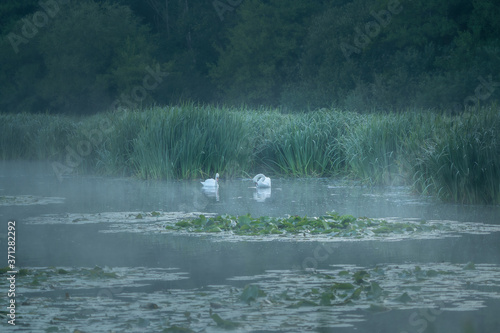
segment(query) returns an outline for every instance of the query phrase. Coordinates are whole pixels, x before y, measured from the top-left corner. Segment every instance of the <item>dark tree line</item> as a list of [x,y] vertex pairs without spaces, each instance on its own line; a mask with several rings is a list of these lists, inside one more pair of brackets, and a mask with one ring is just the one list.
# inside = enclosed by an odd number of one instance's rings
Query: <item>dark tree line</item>
[[500,96],[500,6],[497,0],[434,0],[424,1],[394,0],[324,0],[320,1],[236,0],[199,1],[187,0],[83,0],[26,0],[21,2],[3,2],[0,7],[0,110],[6,112],[35,112],[94,113],[118,106],[131,107],[175,103],[185,100],[213,103],[281,106],[291,109],[299,109],[335,106],[361,111],[375,109],[433,108],[458,111],[466,107],[496,102]]

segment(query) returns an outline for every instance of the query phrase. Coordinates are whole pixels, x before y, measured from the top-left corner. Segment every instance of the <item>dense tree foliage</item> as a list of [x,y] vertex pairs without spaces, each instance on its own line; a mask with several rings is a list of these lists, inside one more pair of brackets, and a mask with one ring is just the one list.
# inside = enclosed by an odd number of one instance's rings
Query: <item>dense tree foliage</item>
[[152,53],[155,45],[146,27],[141,24],[128,7],[107,3],[101,4],[89,1],[61,5],[54,1],[50,10],[39,9],[35,14],[24,17],[3,42],[2,63],[2,103],[5,108],[23,110],[52,110],[70,112],[86,112],[109,107],[117,94],[141,83],[147,65],[153,66]]
[[320,1],[236,0],[197,1],[189,0],[52,0],[30,1],[8,2],[0,4],[0,110],[7,112],[43,112],[92,113],[118,106],[131,107],[153,104],[171,104],[183,100],[232,104],[271,105],[297,109],[337,106],[360,111],[375,109],[395,109],[418,107],[460,111],[466,106],[484,105],[500,99],[500,3],[495,0],[439,0],[421,1],[391,0],[324,0]]
[[226,98],[233,101],[265,104],[274,102],[278,100],[284,86],[287,82],[295,80],[302,49],[302,44],[307,33],[307,28],[312,17],[319,8],[319,2],[306,2],[298,0],[282,2],[275,1],[246,0],[239,12],[239,21],[228,33],[228,46],[221,50],[217,65],[212,69],[211,74],[215,81],[221,88]]

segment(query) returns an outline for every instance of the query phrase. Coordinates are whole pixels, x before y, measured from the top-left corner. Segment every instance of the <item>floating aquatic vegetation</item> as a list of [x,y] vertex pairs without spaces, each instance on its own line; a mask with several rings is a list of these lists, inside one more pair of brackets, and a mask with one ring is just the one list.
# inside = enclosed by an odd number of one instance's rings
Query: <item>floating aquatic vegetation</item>
[[[16,325],[29,324],[30,331],[36,331],[51,327],[55,331],[72,331],[80,327],[86,331],[167,332],[219,332],[223,330],[237,329],[243,331],[259,330],[296,332],[315,331],[321,327],[354,326],[371,313],[427,308],[439,311],[472,311],[483,307],[485,302],[492,299],[500,300],[500,266],[487,264],[475,264],[475,270],[465,269],[468,264],[435,263],[409,264],[386,264],[373,267],[363,267],[352,265],[339,265],[313,273],[300,270],[269,270],[262,274],[251,276],[236,276],[227,280],[227,284],[188,289],[162,288],[147,292],[141,286],[159,281],[173,280],[186,278],[185,274],[175,269],[147,268],[107,268],[27,267],[27,274],[16,279],[18,310],[21,315]],[[30,284],[35,276],[40,280],[36,287]],[[7,279],[0,279],[0,286],[7,284]],[[243,282],[248,282],[244,288],[237,287]]]
[[266,294],[256,285],[247,285],[240,296],[240,300],[247,303],[257,300],[258,297],[264,297]]
[[242,326],[239,323],[228,320],[225,320],[221,318],[218,314],[212,314],[211,317],[216,323],[218,327],[225,329],[234,329],[240,327],[238,326]]
[[216,214],[211,214],[196,212],[191,213],[175,212],[169,212],[154,211],[150,212],[114,212],[92,213],[80,214],[76,213],[58,214],[47,214],[33,218],[29,218],[24,222],[31,224],[78,224],[101,223],[113,223],[130,224],[152,222],[165,222],[174,221],[176,222],[182,219],[192,218],[200,216],[200,214],[204,214],[208,216],[212,216]]
[[[345,239],[352,240],[400,240],[410,238],[435,238],[455,235],[459,233],[487,233],[500,231],[500,226],[477,223],[471,223],[452,221],[429,221],[410,219],[376,219],[365,217],[355,217],[351,215],[340,215],[334,211],[319,217],[309,217],[291,216],[282,218],[265,216],[253,217],[249,214],[240,216],[224,215],[209,217],[202,215],[196,218],[184,219],[173,224],[165,225],[166,229],[172,231],[184,231],[192,233],[203,233],[220,234],[228,237],[224,240],[234,239],[234,236],[274,236],[268,239],[285,238],[328,241]],[[258,237],[257,240],[266,240],[262,237]]]
[[167,328],[162,331],[162,333],[194,333],[196,332],[192,330],[187,328],[176,326],[174,324],[174,326]]
[[[146,268],[142,267],[130,268],[123,267],[105,268],[96,266],[93,268],[74,268],[66,267],[62,268],[48,267],[37,267],[20,269],[17,274],[16,289],[21,292],[30,292],[43,290],[100,288],[104,285],[108,288],[117,288],[127,286],[133,283],[135,287],[147,284],[136,282],[144,279],[143,274],[147,269],[148,275],[148,280],[169,280],[167,281],[179,280],[188,278],[187,273],[178,271],[178,269],[174,268],[167,269],[163,268]],[[6,285],[7,281],[0,280],[0,286]],[[0,269],[0,275],[8,272],[4,269]]]
[[0,206],[17,206],[38,205],[57,204],[64,203],[65,198],[57,197],[46,197],[30,195],[19,195],[17,196],[0,196]]
[[193,212],[192,213],[152,211],[153,212],[106,212],[94,214],[49,214],[26,219],[25,223],[38,224],[79,224],[100,223],[104,225],[100,232],[109,233],[123,232],[144,233],[152,232],[157,233],[170,233],[198,235],[212,235],[214,241],[222,240],[232,242],[244,240],[259,241],[270,241],[274,240],[287,241],[360,241],[373,240],[396,241],[407,239],[431,239],[447,237],[455,237],[461,234],[486,234],[500,231],[500,225],[444,220],[435,220],[427,221],[409,218],[395,218],[377,219],[365,217],[355,217],[351,215],[341,215],[335,212],[331,212],[319,217],[296,216],[278,217],[242,215],[238,216]]
[[28,224],[71,224],[75,225],[84,224],[93,224],[100,223],[106,226],[100,231],[105,233],[122,232],[140,232],[140,233],[164,231],[166,225],[178,222],[183,219],[194,218],[204,214],[207,216],[214,216],[214,214],[195,212],[191,213],[175,212],[169,212],[153,211],[151,212],[112,212],[94,213],[80,214],[76,213],[58,214],[47,214],[33,218],[29,218],[24,221]]

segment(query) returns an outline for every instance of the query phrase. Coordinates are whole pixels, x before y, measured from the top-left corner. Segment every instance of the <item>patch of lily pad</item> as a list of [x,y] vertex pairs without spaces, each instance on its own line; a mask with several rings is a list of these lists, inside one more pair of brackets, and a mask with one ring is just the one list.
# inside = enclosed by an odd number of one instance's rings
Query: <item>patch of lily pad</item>
[[[120,267],[109,268],[105,267],[96,266],[92,268],[79,267],[81,268],[63,267],[41,267],[23,268],[19,270],[16,275],[16,290],[19,292],[27,292],[42,291],[62,289],[70,289],[74,290],[78,289],[99,288],[104,286],[107,288],[119,288],[127,286],[134,282],[135,286],[147,285],[136,281],[142,281],[144,271],[148,270],[148,280],[169,280],[167,281],[179,280],[188,278],[187,273],[181,272],[174,268],[167,269],[163,268],[150,268],[138,267],[134,268]],[[0,287],[7,287],[8,279],[0,279]],[[0,269],[0,276],[11,270],[6,266],[5,268]]]
[[435,220],[427,221],[419,219],[405,218],[393,218],[379,219],[364,217],[355,217],[351,215],[341,215],[336,212],[331,212],[319,217],[296,216],[276,217],[265,216],[255,217],[248,214],[236,216],[196,212],[174,212],[153,211],[149,212],[111,212],[80,214],[76,213],[60,214],[48,214],[26,219],[24,223],[33,224],[103,224],[99,232],[110,233],[126,232],[137,233],[170,233],[199,235],[211,235],[215,241],[235,242],[243,240],[262,241],[284,240],[295,241],[358,241],[373,240],[396,241],[407,239],[433,239],[447,237],[456,237],[460,234],[487,234],[500,231],[500,225],[487,224],[474,222],[464,222],[445,220]]
[[64,203],[65,198],[57,197],[46,197],[30,195],[18,195],[16,196],[0,196],[0,206],[21,206],[38,205],[57,204]]
[[194,233],[226,234],[240,236],[261,236],[290,237],[296,239],[302,237],[310,238],[333,239],[365,240],[380,239],[400,240],[408,238],[434,238],[452,235],[458,233],[486,233],[500,231],[500,226],[477,223],[471,223],[448,221],[430,221],[410,219],[377,219],[365,217],[355,217],[351,215],[341,215],[336,212],[331,212],[319,217],[296,216],[280,217],[271,217],[267,216],[253,217],[249,214],[237,216],[229,215],[208,216],[202,215],[196,218],[184,219],[173,224],[165,225],[166,229],[172,231],[182,231]]
[[[165,230],[165,225],[173,224],[183,219],[195,218],[204,213],[197,212],[173,212],[151,211],[149,212],[113,212],[91,213],[45,214],[37,217],[27,218],[24,222],[27,224],[69,224],[73,225],[94,224],[102,224],[101,232],[108,233],[127,232],[138,233],[159,232]],[[208,217],[213,215],[205,213]]]
[[[269,270],[262,274],[250,276],[236,276],[227,280],[225,284],[188,289],[158,288],[153,291],[145,292],[136,286],[148,281],[173,279],[182,277],[182,273],[172,269],[132,268],[69,268],[65,267],[25,268],[26,274],[16,280],[19,285],[17,299],[20,326],[29,325],[29,330],[36,331],[50,327],[55,331],[73,331],[79,328],[83,331],[150,332],[219,332],[228,330],[253,331],[280,331],[295,332],[314,331],[323,327],[352,326],[374,313],[403,310],[430,309],[436,314],[446,311],[472,311],[480,309],[486,301],[493,299],[500,300],[500,267],[489,264],[414,263],[410,264],[381,264],[374,267],[364,267],[353,265],[341,265],[314,272],[299,270]],[[75,295],[71,292],[83,287],[88,288]],[[36,286],[29,285],[36,276],[39,282]]]

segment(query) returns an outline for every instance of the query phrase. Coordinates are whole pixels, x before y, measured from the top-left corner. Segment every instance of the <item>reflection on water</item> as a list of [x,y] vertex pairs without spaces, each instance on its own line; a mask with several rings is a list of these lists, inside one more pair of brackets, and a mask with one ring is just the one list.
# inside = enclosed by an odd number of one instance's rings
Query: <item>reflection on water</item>
[[[219,195],[219,188],[217,187],[202,187],[201,190],[204,195],[209,198],[213,199],[217,202],[220,200]],[[205,207],[208,203],[208,201],[205,205]],[[200,207],[200,208],[204,208],[204,207]]]
[[305,216],[319,216],[328,211],[336,211],[340,213],[376,218],[399,217],[432,220],[444,219],[470,222],[499,223],[500,206],[468,206],[453,204],[443,204],[433,199],[414,195],[408,187],[370,187],[346,184],[330,179],[274,179],[272,189],[256,189],[251,179],[233,180],[220,179],[220,186],[217,192],[206,192],[197,180],[189,181],[142,181],[129,178],[81,177],[69,177],[59,183],[49,164],[44,168],[39,165],[29,165],[10,163],[3,163],[0,167],[0,196],[18,196],[23,195],[64,198],[64,204],[15,209],[4,205],[0,214],[4,215],[11,211],[22,216],[28,215],[35,216],[45,213],[69,212],[94,213],[110,211],[203,211],[221,214],[227,213],[237,215],[249,213],[254,216],[282,216],[286,214]]
[[[287,215],[318,216],[328,211],[375,218],[400,218],[500,224],[500,206],[469,206],[441,203],[431,198],[414,195],[408,187],[368,187],[343,183],[330,179],[273,179],[273,189],[256,189],[251,179],[226,180],[222,174],[218,191],[205,191],[198,181],[140,181],[132,178],[68,177],[59,183],[49,164],[1,163],[0,168],[0,196],[5,200],[0,206],[0,218],[3,231],[9,219],[18,220],[16,257],[19,267],[95,267],[145,267],[143,277],[131,282],[129,288],[109,296],[115,301],[121,295],[127,299],[122,310],[132,309],[139,315],[140,304],[133,303],[161,302],[175,288],[177,296],[196,295],[197,288],[218,290],[227,285],[243,288],[234,278],[264,276],[271,271],[303,270],[310,267],[314,271],[331,270],[334,264],[340,272],[354,265],[371,272],[379,265],[394,267],[406,265],[425,267],[426,272],[438,273],[446,280],[447,275],[439,271],[440,263],[463,268],[471,261],[481,268],[484,264],[500,267],[500,236],[498,232],[487,234],[462,234],[458,237],[442,239],[409,239],[398,242],[365,241],[336,243],[330,246],[313,241],[299,242],[213,242],[211,238],[150,232],[126,233],[103,233],[106,223],[76,223],[58,224],[26,224],[22,222],[48,214],[102,214],[113,212],[195,212],[281,216]],[[487,299],[489,295],[498,294],[498,278],[484,275],[480,269],[471,272],[458,272],[465,277],[459,286],[432,289],[434,300],[443,299],[446,305],[439,315],[425,316],[412,310],[395,309],[374,315],[356,309],[342,308],[347,317],[352,316],[354,326],[336,327],[335,332],[373,332],[398,331],[417,332],[428,327],[435,332],[463,331],[465,319],[472,323],[467,332],[485,332],[493,328],[500,306],[497,298],[480,302],[483,307],[475,311],[464,309],[454,313],[448,309],[461,308],[459,302],[446,295],[473,294],[476,290]],[[166,281],[148,281],[148,268],[178,269],[188,277],[181,285]],[[163,313],[162,329],[169,326],[169,317],[181,320],[188,326],[196,321],[174,311],[176,304],[159,304],[169,313]],[[40,302],[46,307],[42,316],[56,316],[50,306],[61,306],[65,291],[56,286],[50,291],[57,301],[46,299]],[[411,277],[411,296],[426,305],[425,293],[417,288],[425,288],[416,275]],[[90,301],[99,300],[99,314],[106,313],[106,304],[95,290],[88,289],[85,295]],[[149,324],[143,321],[134,326],[126,331],[143,331]],[[305,319],[318,308],[299,308]],[[202,312],[210,327],[206,331],[217,331],[215,324]],[[0,232],[0,248],[6,249],[5,232]],[[211,307],[199,300],[200,311],[207,311]],[[133,283],[148,285],[135,293]],[[288,274],[274,273],[277,283]],[[85,308],[82,298],[71,306]],[[255,320],[263,322],[257,310]],[[486,281],[479,286],[475,278]],[[324,327],[324,332],[335,331]],[[68,316],[70,323],[76,317]],[[46,198],[59,198],[53,202]],[[8,199],[18,204],[8,204]],[[46,204],[36,204],[35,199]],[[371,275],[366,281],[376,279]],[[152,312],[145,317],[154,317]]]
[[256,188],[254,193],[253,194],[253,199],[258,202],[264,202],[271,197],[271,188]]

